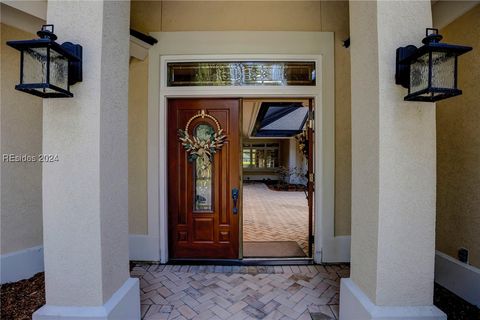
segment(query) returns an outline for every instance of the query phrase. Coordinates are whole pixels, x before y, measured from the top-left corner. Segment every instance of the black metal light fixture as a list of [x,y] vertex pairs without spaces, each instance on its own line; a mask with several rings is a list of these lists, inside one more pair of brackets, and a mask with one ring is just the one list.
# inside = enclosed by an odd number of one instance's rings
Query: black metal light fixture
[[396,52],[396,83],[408,89],[408,95],[403,98],[407,101],[418,101],[433,102],[462,94],[462,92],[457,86],[458,65],[457,62],[459,56],[473,49],[471,47],[439,43],[443,37],[438,33],[438,29],[426,28],[426,36],[422,41],[424,45],[419,48],[413,45],[398,48]]
[[20,83],[15,86],[15,89],[45,98],[51,98],[74,97],[70,90],[70,86],[78,82],[82,81],[82,46],[70,42],[66,42],[60,45],[56,42],[57,36],[53,33],[54,29],[54,25],[43,25],[41,30],[36,33],[40,39],[12,41],[7,42],[8,45],[20,51]]

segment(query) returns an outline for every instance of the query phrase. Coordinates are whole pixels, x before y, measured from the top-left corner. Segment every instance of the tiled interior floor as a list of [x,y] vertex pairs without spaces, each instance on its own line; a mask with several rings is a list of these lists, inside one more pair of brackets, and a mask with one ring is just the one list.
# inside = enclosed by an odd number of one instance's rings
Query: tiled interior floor
[[229,319],[311,319],[310,313],[322,313],[334,319],[338,319],[339,277],[349,277],[349,266],[343,265],[276,266],[257,266],[206,266],[150,265],[137,264],[132,270],[131,275],[140,278],[142,318],[147,320],[174,319],[206,319],[210,320]]
[[296,241],[305,253],[308,254],[308,203],[304,192],[276,191],[270,190],[264,183],[256,183],[248,182],[243,184],[243,241]]

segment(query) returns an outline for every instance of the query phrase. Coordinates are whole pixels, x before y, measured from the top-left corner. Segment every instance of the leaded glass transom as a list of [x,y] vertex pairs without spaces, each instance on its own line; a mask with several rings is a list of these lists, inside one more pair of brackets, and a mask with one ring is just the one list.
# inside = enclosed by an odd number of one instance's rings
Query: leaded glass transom
[[248,62],[183,62],[167,63],[168,75],[167,86],[171,87],[186,86],[315,86],[316,82],[316,75],[315,62],[281,61],[252,61]]

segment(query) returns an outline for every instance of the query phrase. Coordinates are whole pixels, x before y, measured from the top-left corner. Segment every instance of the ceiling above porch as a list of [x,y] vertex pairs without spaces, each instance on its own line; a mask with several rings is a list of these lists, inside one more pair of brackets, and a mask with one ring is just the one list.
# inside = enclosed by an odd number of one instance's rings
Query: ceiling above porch
[[251,139],[259,138],[261,139],[272,138],[276,139],[281,138],[292,138],[303,130],[307,119],[308,111],[308,99],[245,99],[243,102],[243,115],[242,134],[244,138]]

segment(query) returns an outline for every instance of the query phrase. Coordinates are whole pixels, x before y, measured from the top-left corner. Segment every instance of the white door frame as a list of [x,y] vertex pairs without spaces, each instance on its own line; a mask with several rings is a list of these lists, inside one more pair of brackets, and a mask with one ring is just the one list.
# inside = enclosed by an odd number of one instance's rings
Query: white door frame
[[[350,247],[349,237],[334,237],[334,230],[334,93],[334,41],[333,33],[325,32],[164,32],[150,34],[160,41],[149,51],[148,148],[148,237],[153,238],[152,260],[159,260],[163,263],[168,262],[168,232],[167,147],[167,116],[167,98],[198,97],[260,97],[264,98],[297,97],[312,97],[316,100],[315,137],[315,173],[316,189],[314,201],[315,229],[315,244],[314,261],[319,262],[332,262],[349,261]],[[253,61],[290,61],[301,60],[316,61],[317,77],[317,86],[268,87],[264,86],[252,87],[166,87],[166,63],[170,61]]]

